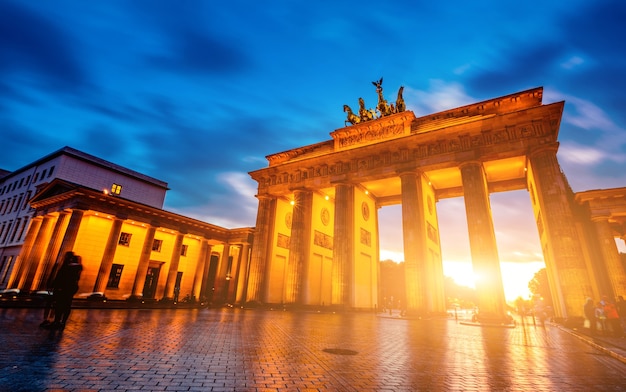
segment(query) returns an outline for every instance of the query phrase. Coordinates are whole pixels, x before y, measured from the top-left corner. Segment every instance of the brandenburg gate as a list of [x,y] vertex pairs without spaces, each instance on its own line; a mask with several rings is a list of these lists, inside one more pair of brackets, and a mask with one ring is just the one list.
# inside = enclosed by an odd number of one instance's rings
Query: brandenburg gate
[[[592,219],[578,211],[570,188],[557,160],[558,133],[565,102],[542,104],[543,88],[537,88],[421,117],[405,109],[401,86],[395,104],[388,104],[382,95],[382,79],[376,83],[378,104],[375,110],[365,108],[363,99],[359,99],[360,109],[355,114],[347,104],[344,109],[348,116],[346,126],[331,132],[331,140],[267,156],[269,166],[249,174],[258,184],[259,205],[247,287],[247,300],[271,304],[326,306],[354,309],[376,309],[379,305],[379,245],[378,208],[401,203],[406,282],[406,309],[409,314],[422,315],[444,313],[446,309],[442,260],[436,204],[443,198],[464,197],[473,269],[477,277],[476,285],[480,318],[484,320],[503,320],[506,313],[504,293],[489,197],[490,193],[524,189],[529,193],[546,264],[556,317],[581,316],[586,296],[597,296],[603,293],[615,295],[626,290],[626,279],[622,270],[617,274],[602,273],[590,249],[586,227]],[[617,254],[614,239],[607,252]],[[603,235],[613,238],[607,223]]]

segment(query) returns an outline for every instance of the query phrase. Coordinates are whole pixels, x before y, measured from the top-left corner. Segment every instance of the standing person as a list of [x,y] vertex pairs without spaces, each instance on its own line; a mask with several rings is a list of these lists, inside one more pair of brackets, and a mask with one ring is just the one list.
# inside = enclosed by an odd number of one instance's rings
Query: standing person
[[595,336],[597,333],[597,328],[596,311],[593,299],[588,297],[586,300],[584,307],[584,314],[586,318],[589,322],[590,334]]
[[623,329],[626,329],[626,301],[625,301],[623,296],[619,295],[621,296],[618,296],[617,306],[617,310],[619,314]]
[[43,320],[39,327],[45,327],[51,324],[54,317],[54,303],[53,288],[56,275],[58,268],[58,264],[55,264],[46,282],[46,288],[47,294],[45,299],[43,315]]
[[614,337],[622,337],[623,333],[619,314],[616,306],[613,302],[609,300],[607,296],[603,297],[604,306],[603,308],[606,319],[608,326],[612,331]]
[[78,290],[78,282],[83,269],[80,257],[70,251],[65,254],[63,263],[58,272],[54,281],[53,290],[54,309],[55,315],[54,322],[48,327],[52,329],[63,329],[70,315],[72,301],[74,296]]

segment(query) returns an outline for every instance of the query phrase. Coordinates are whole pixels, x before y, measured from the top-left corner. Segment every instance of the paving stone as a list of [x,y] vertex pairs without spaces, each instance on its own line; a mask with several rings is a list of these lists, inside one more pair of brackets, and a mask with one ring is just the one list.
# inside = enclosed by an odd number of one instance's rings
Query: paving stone
[[603,341],[551,324],[544,327],[518,323],[515,328],[491,328],[464,325],[452,319],[417,320],[385,317],[367,313],[330,313],[229,309],[75,309],[64,331],[50,331],[39,328],[40,309],[0,309],[0,391],[52,392],[57,391],[281,391],[426,391],[439,390],[462,391],[589,391],[621,391],[626,383],[626,364],[620,358],[626,344],[621,340]]

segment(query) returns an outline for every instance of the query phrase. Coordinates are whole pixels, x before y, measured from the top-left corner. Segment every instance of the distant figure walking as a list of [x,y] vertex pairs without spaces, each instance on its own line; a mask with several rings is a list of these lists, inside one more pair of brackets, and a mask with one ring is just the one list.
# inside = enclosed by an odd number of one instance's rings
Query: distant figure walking
[[609,327],[612,331],[614,337],[622,337],[623,333],[619,314],[616,306],[607,296],[603,296],[603,310],[606,317],[606,321]]
[[53,284],[53,291],[54,311],[55,315],[54,322],[48,327],[51,329],[63,329],[70,315],[72,301],[74,296],[78,290],[78,284],[83,268],[81,262],[81,258],[70,251],[65,254],[63,263],[59,269]]
[[624,297],[620,295],[618,298],[617,304],[617,308],[623,328],[626,328],[626,300],[624,300]]
[[597,335],[597,329],[596,310],[595,305],[593,299],[588,297],[586,300],[584,307],[584,314],[589,323],[590,333],[592,335]]

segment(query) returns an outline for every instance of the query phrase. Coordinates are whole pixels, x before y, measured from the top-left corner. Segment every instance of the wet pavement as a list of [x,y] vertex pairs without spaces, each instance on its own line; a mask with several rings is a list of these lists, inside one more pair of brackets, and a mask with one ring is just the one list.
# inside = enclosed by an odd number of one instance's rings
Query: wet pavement
[[65,330],[52,331],[39,328],[42,310],[22,308],[0,308],[0,391],[376,391],[626,391],[626,360],[624,339],[593,339],[554,324],[535,325],[527,320],[513,328],[483,327],[465,325],[454,319],[404,319],[367,313],[330,313],[232,309],[74,309]]

